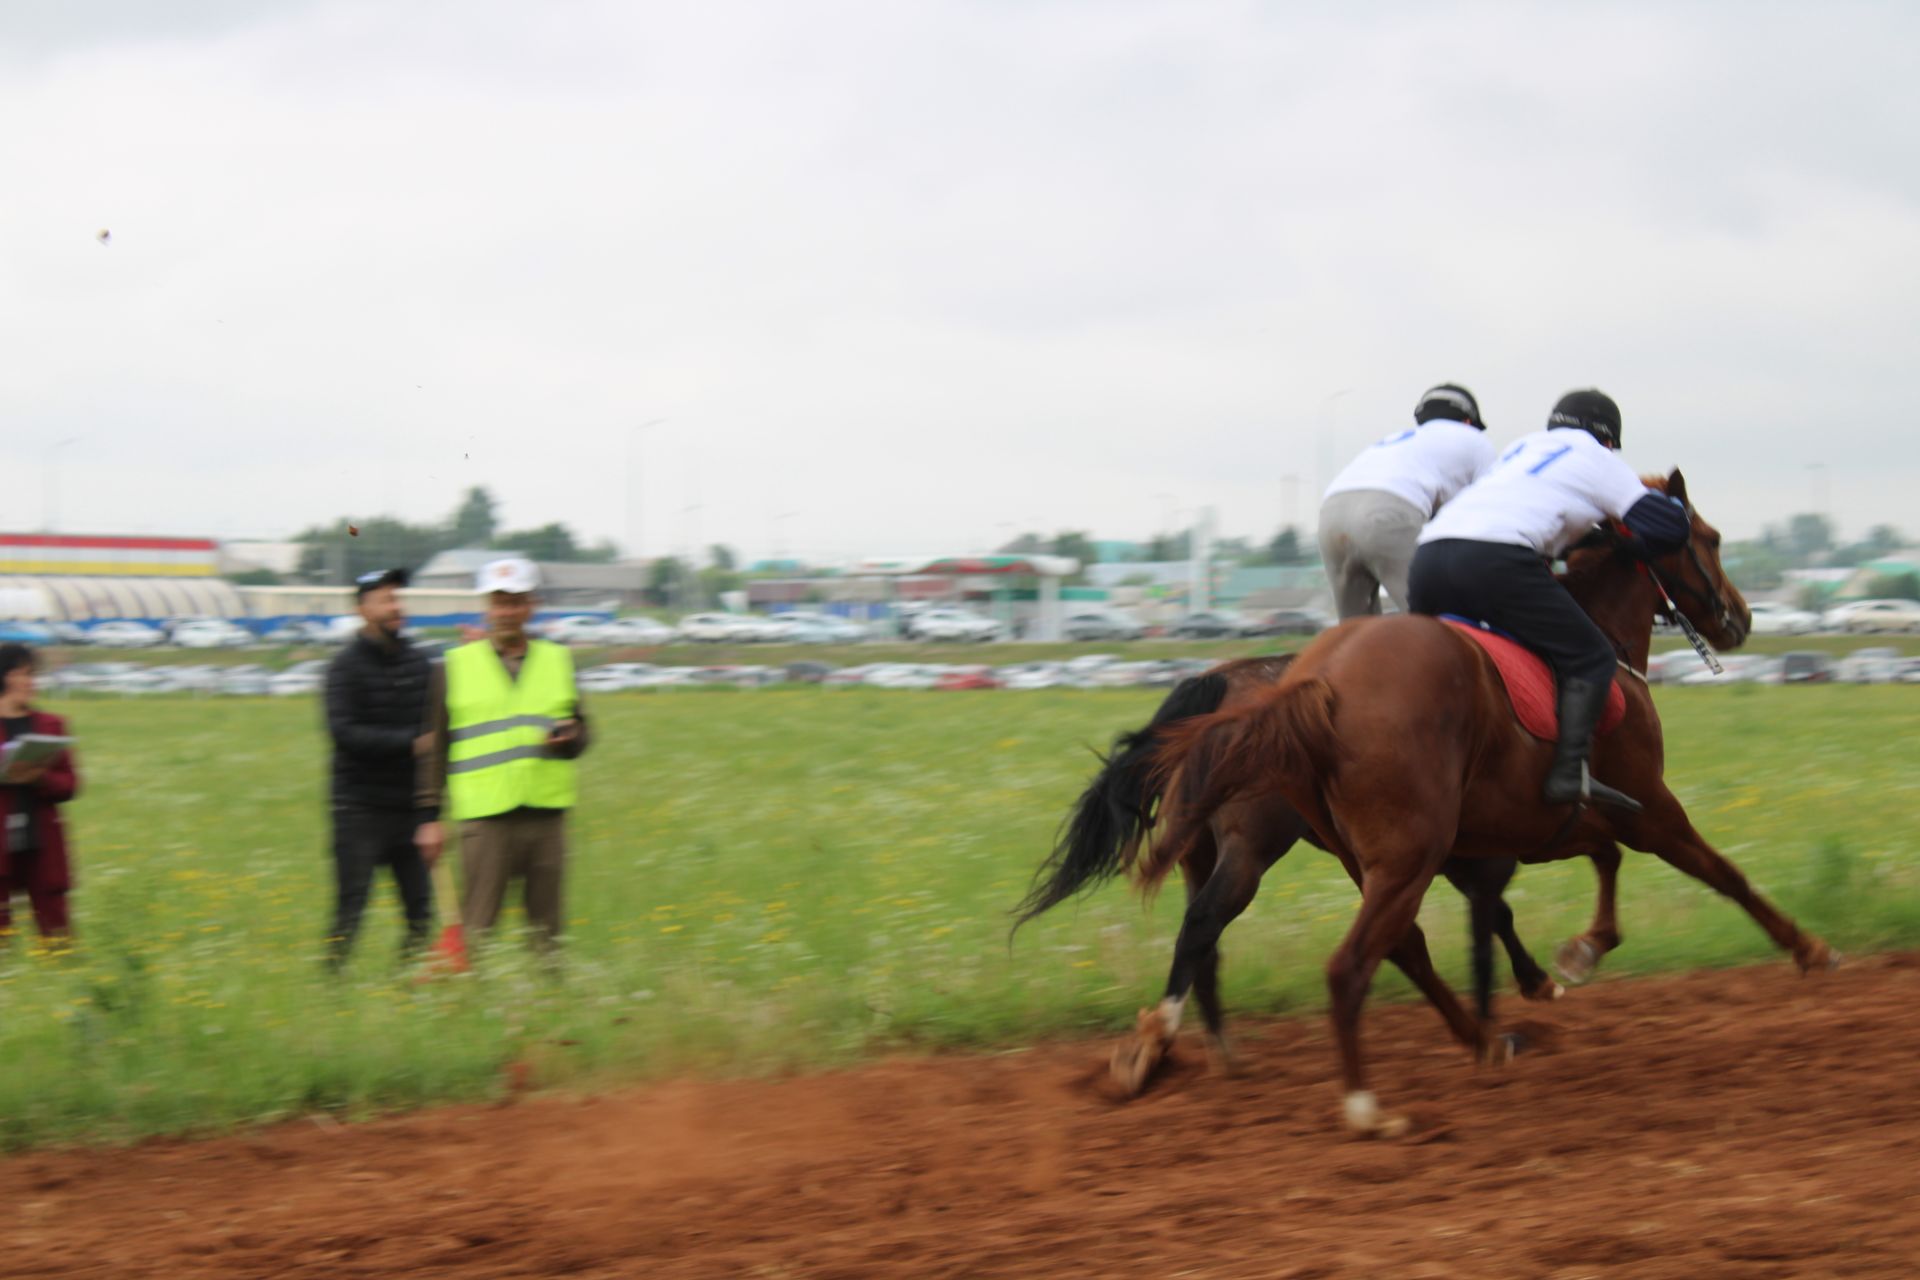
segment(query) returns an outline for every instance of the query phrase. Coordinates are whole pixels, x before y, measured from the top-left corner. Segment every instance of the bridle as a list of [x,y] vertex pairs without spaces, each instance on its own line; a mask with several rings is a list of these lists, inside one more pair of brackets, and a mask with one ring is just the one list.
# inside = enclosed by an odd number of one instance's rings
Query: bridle
[[[1724,669],[1691,621],[1676,603],[1676,596],[1700,606],[1715,619],[1717,629],[1723,634],[1730,633],[1734,620],[1730,605],[1707,568],[1694,542],[1689,539],[1684,550],[1701,583],[1708,584],[1704,590],[1682,579],[1668,583],[1651,561],[1641,561],[1640,566],[1659,594],[1659,613],[1669,624],[1679,629],[1709,668],[1717,675]],[[1619,549],[1628,535],[1610,523],[1576,546],[1603,544]],[[1689,523],[1695,518],[1690,502],[1685,507]]]

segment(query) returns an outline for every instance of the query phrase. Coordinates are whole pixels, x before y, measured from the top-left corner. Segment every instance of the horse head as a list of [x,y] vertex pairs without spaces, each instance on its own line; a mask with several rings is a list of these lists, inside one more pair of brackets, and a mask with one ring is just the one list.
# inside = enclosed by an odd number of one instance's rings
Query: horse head
[[1741,593],[1729,580],[1720,559],[1722,534],[1699,515],[1689,498],[1684,474],[1677,468],[1666,477],[1649,479],[1648,487],[1665,493],[1685,505],[1691,523],[1692,537],[1687,545],[1652,563],[1655,573],[1675,604],[1709,643],[1720,649],[1736,649],[1743,643],[1751,631],[1751,612]]

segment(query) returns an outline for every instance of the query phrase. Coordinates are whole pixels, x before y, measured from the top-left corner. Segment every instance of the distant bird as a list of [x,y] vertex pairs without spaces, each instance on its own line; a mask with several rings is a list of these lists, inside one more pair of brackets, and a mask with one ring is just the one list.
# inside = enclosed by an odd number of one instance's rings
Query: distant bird
[[111,231],[103,228],[97,232],[96,236],[97,242],[104,247],[110,245],[111,237]]

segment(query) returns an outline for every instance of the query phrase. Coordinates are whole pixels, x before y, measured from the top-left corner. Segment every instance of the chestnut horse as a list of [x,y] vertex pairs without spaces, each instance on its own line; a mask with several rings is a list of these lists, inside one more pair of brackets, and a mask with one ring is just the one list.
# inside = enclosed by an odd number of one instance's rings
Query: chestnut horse
[[[1163,789],[1152,776],[1151,759],[1161,729],[1185,718],[1248,705],[1279,682],[1294,659],[1291,654],[1231,661],[1178,684],[1145,727],[1121,735],[1080,797],[1019,911],[1016,927],[1078,893],[1125,872],[1150,889],[1168,874],[1167,845],[1147,848],[1164,800]],[[1223,932],[1250,904],[1265,873],[1301,839],[1319,843],[1307,823],[1278,794],[1268,793],[1227,804],[1211,816],[1206,834],[1189,848],[1180,864],[1189,898],[1164,991],[1164,1000],[1183,1003],[1190,993],[1197,998],[1205,1021],[1208,1056],[1219,1070],[1231,1062],[1219,992],[1219,940]],[[1492,941],[1503,941],[1521,995],[1534,1000],[1553,1000],[1564,994],[1521,943],[1502,894],[1517,865],[1515,860],[1449,859],[1442,872],[1468,900],[1476,1006],[1483,1021],[1491,1017]],[[1602,886],[1596,916],[1588,931],[1563,945],[1555,963],[1570,981],[1580,983],[1621,939],[1613,911],[1619,852],[1611,847],[1594,855]],[[1135,1036],[1117,1050],[1113,1067],[1117,1082],[1130,1094],[1142,1090],[1168,1045],[1164,1036]],[[1417,925],[1402,951],[1390,956],[1450,1019],[1451,995],[1430,980],[1432,967]],[[1141,1025],[1153,1031],[1155,1010],[1143,1010]]]
[[[1360,1007],[1379,963],[1417,944],[1415,918],[1426,889],[1450,858],[1546,861],[1607,850],[1617,843],[1651,853],[1738,903],[1804,972],[1834,964],[1835,954],[1753,890],[1741,872],[1699,835],[1663,779],[1664,750],[1659,717],[1643,679],[1655,613],[1666,595],[1713,644],[1733,649],[1746,639],[1751,614],[1719,564],[1720,535],[1693,511],[1679,471],[1647,485],[1687,503],[1693,542],[1646,567],[1607,546],[1585,546],[1569,555],[1566,586],[1620,652],[1627,715],[1617,730],[1594,745],[1593,773],[1643,803],[1642,812],[1546,805],[1539,795],[1552,747],[1520,729],[1497,670],[1480,646],[1434,618],[1405,615],[1342,624],[1309,644],[1274,687],[1244,706],[1177,721],[1160,732],[1154,766],[1172,794],[1163,832],[1165,866],[1178,864],[1206,837],[1214,814],[1249,797],[1276,792],[1358,876],[1363,900],[1350,930],[1328,963],[1330,1011],[1341,1059],[1345,1123],[1358,1133],[1391,1135],[1406,1130],[1405,1119],[1384,1114],[1369,1089],[1359,1044]],[[1433,998],[1464,1045],[1481,1057],[1489,1051],[1488,1033],[1431,977]],[[1164,1002],[1135,1034],[1142,1041],[1170,1035],[1179,1018],[1178,1002]]]

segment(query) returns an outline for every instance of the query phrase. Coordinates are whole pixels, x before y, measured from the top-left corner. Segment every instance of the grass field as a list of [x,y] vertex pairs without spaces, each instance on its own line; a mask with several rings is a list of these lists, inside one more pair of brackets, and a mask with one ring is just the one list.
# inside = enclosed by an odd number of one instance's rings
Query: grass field
[[[476,974],[421,983],[394,962],[399,919],[383,883],[353,966],[341,981],[323,978],[317,960],[330,900],[319,714],[308,700],[71,702],[87,790],[68,812],[77,843],[79,949],[52,956],[18,935],[0,960],[0,1140],[8,1145],[206,1129],[320,1110],[354,1114],[497,1092],[505,1063],[527,1061],[539,1083],[587,1085],[680,1072],[754,1072],[833,1063],[884,1047],[1015,1046],[1041,1036],[1119,1026],[1158,991],[1180,905],[1177,888],[1147,911],[1117,884],[1039,921],[1006,947],[1007,916],[1093,763],[1085,748],[1145,719],[1158,699],[1151,691],[937,694],[781,689],[601,698],[573,836],[569,947],[557,973],[543,969],[512,939],[498,939]],[[1663,690],[1672,776],[1700,826],[1789,911],[1849,951],[1920,942],[1920,688],[1746,688]],[[1226,996],[1233,1009],[1271,1011],[1319,1005],[1324,959],[1352,916],[1353,892],[1329,858],[1303,849],[1275,868],[1253,910],[1226,935]],[[1623,873],[1624,949],[1607,962],[1611,974],[1763,958],[1769,947],[1740,912],[1650,859],[1633,857]],[[1585,864],[1526,869],[1511,894],[1524,936],[1542,953],[1585,921],[1593,882]],[[1424,910],[1448,974],[1462,980],[1460,912],[1443,887]],[[1382,978],[1381,995],[1405,996],[1397,975]]]

